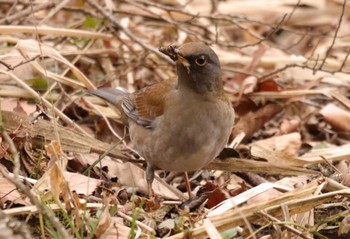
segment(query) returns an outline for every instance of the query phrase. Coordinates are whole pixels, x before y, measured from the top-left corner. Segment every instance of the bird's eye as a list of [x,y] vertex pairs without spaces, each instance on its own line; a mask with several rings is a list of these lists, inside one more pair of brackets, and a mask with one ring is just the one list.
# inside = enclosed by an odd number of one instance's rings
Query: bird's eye
[[199,57],[195,59],[195,63],[199,66],[204,66],[207,62],[207,58],[203,55],[199,56]]

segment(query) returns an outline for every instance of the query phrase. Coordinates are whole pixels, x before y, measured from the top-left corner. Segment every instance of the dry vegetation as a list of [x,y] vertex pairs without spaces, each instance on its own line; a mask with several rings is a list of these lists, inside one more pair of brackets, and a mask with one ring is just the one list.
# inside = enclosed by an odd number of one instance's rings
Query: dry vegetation
[[[0,167],[0,238],[208,238],[349,238],[350,154],[350,4],[345,0],[194,0],[135,0],[75,0],[50,1],[38,0],[0,0],[0,126],[1,130]],[[196,197],[187,202],[182,175],[159,171],[153,186],[159,201],[150,201],[146,195],[147,187],[144,177],[144,161],[134,152],[119,118],[119,114],[99,100],[84,93],[84,89],[103,87],[123,87],[132,92],[150,84],[175,77],[175,69],[172,61],[158,51],[158,47],[184,43],[190,41],[201,41],[213,46],[221,61],[225,89],[237,113],[236,122],[227,149],[204,170],[190,174],[192,186]]]

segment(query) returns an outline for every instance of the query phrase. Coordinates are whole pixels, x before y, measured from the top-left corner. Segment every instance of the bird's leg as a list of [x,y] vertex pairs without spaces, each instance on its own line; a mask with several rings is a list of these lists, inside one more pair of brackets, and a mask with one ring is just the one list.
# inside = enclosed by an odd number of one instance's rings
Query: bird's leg
[[146,181],[147,181],[149,197],[151,198],[154,197],[154,193],[152,188],[152,184],[154,179],[154,174],[155,168],[152,164],[148,163],[147,162],[146,173]]
[[190,200],[192,197],[191,188],[189,180],[188,173],[186,172],[184,172],[184,176],[185,184],[189,197]]

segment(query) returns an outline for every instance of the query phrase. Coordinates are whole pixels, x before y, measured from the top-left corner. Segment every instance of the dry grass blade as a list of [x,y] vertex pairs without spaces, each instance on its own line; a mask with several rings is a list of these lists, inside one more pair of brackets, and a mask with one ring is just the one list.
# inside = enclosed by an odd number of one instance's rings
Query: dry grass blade
[[48,27],[44,27],[38,26],[40,27],[28,26],[0,26],[0,32],[1,34],[5,34],[16,33],[14,34],[22,33],[26,33],[50,35],[62,36],[63,34],[64,36],[79,37],[94,38],[111,39],[113,35],[100,33],[96,33],[89,31],[78,30],[72,29],[60,28]]
[[230,158],[223,160],[216,160],[211,163],[205,167],[206,169],[215,170],[227,171],[232,172],[249,172],[269,174],[294,175],[313,175],[320,174],[316,171],[310,170],[300,167],[291,166],[277,165],[266,162],[236,158]]
[[[269,201],[241,207],[232,210],[217,216],[210,217],[213,224],[217,229],[221,231],[240,225],[244,225],[245,222],[242,218],[242,216],[250,222],[258,223],[264,218],[255,213],[263,210],[270,215],[276,216],[282,215],[281,204],[286,205],[291,215],[308,211],[313,208],[338,195],[346,197],[350,196],[350,190],[346,189],[314,196],[313,193],[317,188],[318,184],[316,180],[307,185],[289,192]],[[206,229],[202,226],[192,230],[192,235],[197,238],[206,238]],[[169,238],[173,239],[181,238],[185,235],[180,233]]]
[[204,219],[203,225],[210,239],[222,239],[221,235],[220,234],[216,229],[214,225],[212,224],[211,220],[207,218],[208,219]]
[[16,48],[22,55],[25,60],[30,60],[32,56],[36,56],[39,55],[43,57],[49,57],[67,65],[70,69],[73,72],[80,82],[78,82],[57,74],[52,73],[48,71],[35,61],[31,61],[30,63],[44,76],[55,79],[59,82],[61,82],[70,86],[82,87],[84,86],[89,89],[95,89],[95,87],[85,75],[78,69],[61,55],[59,52],[52,48],[44,45],[32,40],[22,40],[17,43]]

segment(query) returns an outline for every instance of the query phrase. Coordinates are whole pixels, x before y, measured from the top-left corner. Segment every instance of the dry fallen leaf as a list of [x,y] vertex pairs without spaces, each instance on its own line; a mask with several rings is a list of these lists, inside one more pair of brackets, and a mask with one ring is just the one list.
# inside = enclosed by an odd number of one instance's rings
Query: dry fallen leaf
[[109,208],[110,207],[106,206],[103,211],[101,216],[99,217],[99,221],[97,227],[96,226],[95,236],[96,234],[97,238],[101,238],[102,234],[106,233],[107,229],[109,228],[112,223],[111,217],[109,213]]
[[15,111],[16,108],[21,107],[24,111],[25,115],[29,115],[34,112],[35,112],[36,108],[35,104],[29,104],[28,101],[24,100],[19,100],[16,98],[6,98],[0,100],[0,106],[1,110],[10,111]]
[[3,204],[8,201],[13,203],[25,205],[30,205],[30,203],[28,199],[23,198],[23,195],[20,194],[15,186],[9,181],[5,178],[1,176],[0,177],[0,194],[1,204]]
[[282,106],[275,104],[268,104],[264,106],[253,112],[249,112],[243,116],[242,116],[238,122],[234,127],[232,133],[233,138],[241,132],[245,132],[245,138],[249,139],[255,132],[262,128],[264,124],[270,120],[278,113],[282,110]]
[[[123,219],[119,217],[102,216],[106,218],[104,220],[103,218],[103,223],[100,228],[100,223],[99,226],[99,235],[101,235],[97,238],[103,239],[107,239],[124,238],[129,238],[130,234],[130,228],[124,225],[123,223]],[[108,210],[106,213],[110,214],[109,213]]]
[[320,112],[320,114],[324,117],[325,121],[331,125],[335,130],[342,132],[350,132],[350,123],[349,125],[350,119],[350,112],[342,109],[337,106],[333,104],[327,104]]
[[[74,191],[79,194],[87,195],[91,195],[96,188],[102,181],[103,180],[100,180],[85,176],[77,173],[63,172],[63,176],[65,181],[67,181],[71,190]],[[51,191],[52,187],[50,183],[51,174],[51,170],[49,169],[37,182],[34,186],[32,190],[34,190],[34,192],[40,192]]]
[[[54,213],[54,220],[46,215],[44,229],[38,219],[43,210],[36,206],[18,207],[23,193],[1,178],[1,206],[8,207],[4,212],[28,219],[33,230],[47,237],[47,231],[65,229],[58,237],[135,238],[152,237],[153,229],[146,228],[146,224],[158,230],[154,237],[188,238],[220,238],[227,228],[235,231],[228,238],[244,237],[309,238],[315,237],[314,232],[330,238],[346,238],[349,231],[347,200],[350,194],[349,163],[350,154],[349,131],[350,90],[349,63],[350,31],[349,2],[344,0],[262,0],[188,1],[184,0],[136,1],[89,0],[85,1],[60,1],[58,5],[50,1],[36,1],[29,5],[24,1],[6,1],[1,2],[0,21],[0,99],[2,128],[9,134],[11,141],[0,134],[0,148],[1,164],[13,173],[16,151],[20,157],[20,182],[35,184],[31,177],[39,178],[32,191],[43,204],[47,198],[40,193],[47,191],[69,210],[69,223]],[[180,181],[180,176],[164,184],[156,180],[153,186],[158,197],[156,202],[144,198],[147,191],[142,162],[122,144],[112,149],[109,142],[113,141],[99,114],[118,120],[120,116],[104,104],[82,93],[86,88],[119,86],[133,92],[151,84],[176,77],[176,67],[160,55],[156,48],[191,41],[200,41],[212,46],[221,61],[224,88],[237,113],[236,122],[233,132],[234,141],[229,143],[238,153],[230,153],[206,166],[207,169],[216,170],[210,178],[219,186],[206,206],[203,198],[196,199],[189,207],[197,211],[176,210],[175,202],[163,200],[183,198],[184,193],[170,192]],[[208,205],[215,205],[232,192],[232,197],[221,206],[231,208],[205,220]],[[33,103],[40,105],[48,105],[47,114],[53,121],[26,115],[35,110]],[[93,168],[88,176],[66,171],[67,159],[70,171],[83,172],[105,152],[112,158],[106,157]],[[130,217],[136,205],[143,208],[135,229],[130,230]],[[192,184],[203,185],[204,181],[194,173]],[[117,210],[118,218],[111,215],[121,203],[126,211]],[[96,236],[90,224],[99,221]],[[48,84],[38,89],[37,77]],[[53,212],[60,209],[57,204],[49,204]],[[90,159],[83,159],[86,155],[93,154]],[[320,171],[324,174],[315,180]],[[132,160],[135,164],[122,163]],[[53,228],[47,227],[51,220]],[[82,132],[76,133],[74,126]]]
[[[101,167],[108,167],[108,174],[112,177],[117,177],[119,183],[126,186],[133,187],[138,191],[144,193],[148,193],[148,189],[144,170],[136,166],[131,163],[127,163],[113,160],[109,157],[105,157],[101,162]],[[153,189],[156,194],[166,198],[173,199],[178,199],[177,195],[175,194],[162,184],[156,180],[154,180],[153,185]],[[81,156],[81,160],[82,160],[91,165],[98,159],[98,155],[94,154],[86,154]]]
[[281,153],[287,156],[297,156],[299,150],[301,146],[301,134],[296,132],[294,133],[278,136],[274,136],[270,138],[256,141],[250,145],[255,146],[257,146]]
[[300,120],[298,119],[293,119],[287,120],[289,119],[284,119],[280,126],[280,130],[282,134],[287,134],[296,131],[297,129],[300,124]]

